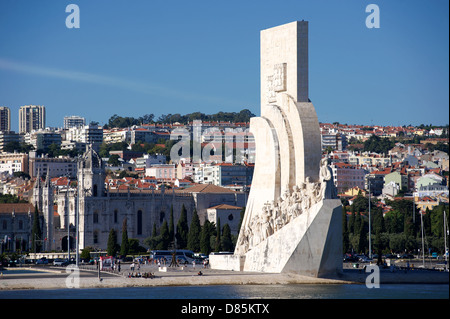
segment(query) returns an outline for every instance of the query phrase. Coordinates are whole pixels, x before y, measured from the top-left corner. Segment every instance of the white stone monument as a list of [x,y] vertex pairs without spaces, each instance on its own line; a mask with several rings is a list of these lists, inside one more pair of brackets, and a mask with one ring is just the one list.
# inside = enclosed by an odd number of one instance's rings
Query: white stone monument
[[331,172],[325,159],[321,160],[321,140],[319,124],[315,110],[308,96],[308,21],[298,21],[261,31],[261,116],[250,119],[250,130],[254,135],[256,147],[255,170],[245,214],[234,255],[214,255],[210,257],[211,268],[280,273],[287,272],[317,277],[330,276],[342,272],[342,216],[341,203],[337,196]]

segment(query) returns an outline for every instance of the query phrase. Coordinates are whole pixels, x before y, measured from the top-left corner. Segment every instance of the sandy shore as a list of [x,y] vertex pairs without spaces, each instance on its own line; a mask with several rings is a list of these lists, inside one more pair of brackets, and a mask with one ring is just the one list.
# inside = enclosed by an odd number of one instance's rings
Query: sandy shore
[[[315,278],[292,274],[278,274],[258,273],[238,272],[208,269],[178,269],[167,272],[159,272],[157,268],[140,269],[141,273],[150,270],[155,274],[155,278],[127,278],[128,271],[124,271],[120,274],[111,276],[101,275],[101,282],[94,271],[89,277],[80,276],[78,288],[146,287],[151,286],[228,285],[258,285],[281,284],[365,284],[368,275],[362,270],[345,269],[343,274],[336,278]],[[72,288],[69,286],[78,283],[71,281],[70,274],[64,269],[58,269],[52,268],[35,274],[24,273],[20,274],[13,269],[7,270],[0,279],[0,290],[25,289],[51,289]],[[387,270],[380,270],[380,284],[394,283],[449,284],[449,273],[436,271],[416,270],[391,272]],[[203,272],[201,276],[197,274],[199,270]],[[48,274],[53,274],[49,279]],[[13,275],[15,278],[7,278]]]

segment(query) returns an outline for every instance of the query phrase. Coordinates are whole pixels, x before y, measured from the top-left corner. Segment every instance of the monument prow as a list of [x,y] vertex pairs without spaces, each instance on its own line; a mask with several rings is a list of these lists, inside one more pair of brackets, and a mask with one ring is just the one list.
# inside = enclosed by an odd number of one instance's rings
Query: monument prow
[[256,147],[255,166],[252,184],[234,255],[230,256],[211,256],[210,263],[213,268],[268,272],[288,272],[317,277],[333,275],[342,271],[342,214],[340,201],[337,196],[331,172],[326,159],[321,160],[321,140],[319,123],[315,109],[309,98],[308,89],[308,21],[297,21],[261,31],[261,116],[250,120],[250,130],[254,135]]

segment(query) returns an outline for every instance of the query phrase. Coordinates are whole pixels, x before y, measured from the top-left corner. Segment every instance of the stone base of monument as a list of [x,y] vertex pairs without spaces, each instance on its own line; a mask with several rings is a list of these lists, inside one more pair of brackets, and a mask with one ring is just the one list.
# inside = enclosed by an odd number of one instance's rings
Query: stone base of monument
[[209,265],[210,263],[212,269],[223,270],[244,271],[245,256],[233,255],[215,255],[211,254],[210,256],[209,254]]
[[214,256],[210,260],[211,268],[216,269],[241,270],[252,272],[283,273],[292,273],[315,277],[330,277],[342,273],[342,207],[339,199],[327,199],[319,202],[293,220],[288,224],[255,246],[243,256],[234,255]]
[[163,266],[165,267],[158,267],[158,271],[161,272],[170,272],[183,271],[184,269],[184,267],[180,266],[182,267],[169,267]]

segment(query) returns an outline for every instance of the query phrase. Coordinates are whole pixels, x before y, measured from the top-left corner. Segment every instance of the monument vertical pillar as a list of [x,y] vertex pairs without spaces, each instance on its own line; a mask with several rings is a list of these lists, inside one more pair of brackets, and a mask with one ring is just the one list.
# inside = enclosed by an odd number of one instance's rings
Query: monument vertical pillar
[[315,109],[309,98],[308,89],[308,21],[297,21],[261,31],[261,116],[250,120],[250,131],[255,136],[256,151],[254,175],[244,217],[234,255],[230,257],[212,257],[210,261],[213,268],[221,268],[220,264],[233,269],[269,272],[289,272],[313,276],[324,276],[340,271],[342,267],[342,240],[341,205],[336,193],[331,172],[325,160],[321,160],[321,139],[319,123]]
[[285,194],[292,192],[294,186],[302,184],[307,180],[317,182],[319,178],[319,168],[321,156],[321,144],[320,129],[317,116],[313,104],[309,101],[308,84],[308,21],[296,21],[291,23],[260,31],[261,57],[261,118],[251,118],[250,131],[255,137],[256,150],[254,175],[243,225],[248,226],[249,221],[262,211],[265,202],[275,202]]

